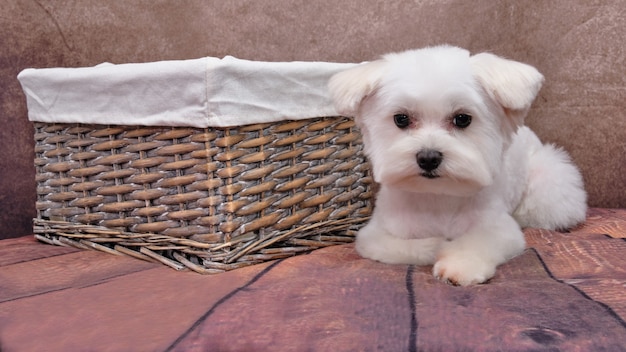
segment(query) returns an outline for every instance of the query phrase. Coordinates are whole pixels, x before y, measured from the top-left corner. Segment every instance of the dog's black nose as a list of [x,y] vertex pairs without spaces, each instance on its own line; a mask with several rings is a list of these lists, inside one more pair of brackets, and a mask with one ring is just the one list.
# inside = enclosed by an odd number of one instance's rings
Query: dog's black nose
[[422,151],[418,152],[416,156],[417,162],[420,168],[427,172],[430,172],[438,168],[441,163],[443,159],[443,155],[440,151],[429,149],[427,149]]

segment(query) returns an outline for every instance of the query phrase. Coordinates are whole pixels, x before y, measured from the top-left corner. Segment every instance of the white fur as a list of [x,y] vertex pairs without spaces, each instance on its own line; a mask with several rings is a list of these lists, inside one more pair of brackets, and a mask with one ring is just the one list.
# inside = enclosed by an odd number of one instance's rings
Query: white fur
[[[586,197],[581,176],[565,152],[550,145],[543,145],[531,130],[522,126],[523,120],[542,84],[543,77],[534,67],[488,54],[471,55],[466,50],[448,46],[440,46],[386,55],[380,59],[336,74],[328,84],[337,110],[343,115],[354,116],[363,134],[365,150],[373,166],[373,177],[381,185],[371,222],[359,231],[355,247],[362,256],[387,263],[428,265],[434,263],[433,272],[439,279],[459,285],[482,283],[493,276],[498,265],[521,253],[525,245],[520,225],[558,229],[571,227],[585,219]],[[427,177],[416,161],[417,153],[426,149],[435,150],[443,154],[441,164]],[[462,130],[451,123],[457,112],[472,115],[472,123]],[[411,126],[401,129],[394,124],[394,114],[405,114],[411,118]]]

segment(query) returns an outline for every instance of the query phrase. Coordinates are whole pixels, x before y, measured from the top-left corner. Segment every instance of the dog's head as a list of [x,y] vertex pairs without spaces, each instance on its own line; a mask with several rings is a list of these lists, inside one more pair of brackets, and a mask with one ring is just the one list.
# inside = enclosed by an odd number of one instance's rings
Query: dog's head
[[363,134],[365,150],[373,165],[374,179],[383,184],[413,192],[458,195],[470,195],[491,184],[501,166],[503,153],[516,130],[521,124],[543,81],[543,77],[534,67],[485,53],[472,56],[466,50],[448,46],[440,46],[386,55],[379,60],[363,64],[337,74],[330,79],[329,88],[337,111],[344,116],[354,116]]

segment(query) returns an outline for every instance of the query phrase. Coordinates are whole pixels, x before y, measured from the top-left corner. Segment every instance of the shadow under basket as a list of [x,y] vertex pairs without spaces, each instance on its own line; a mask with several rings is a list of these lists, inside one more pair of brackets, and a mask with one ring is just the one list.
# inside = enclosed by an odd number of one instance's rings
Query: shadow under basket
[[370,168],[362,152],[361,137],[352,119],[341,117],[327,117],[314,119],[223,128],[151,127],[35,123],[37,199],[37,217],[34,221],[35,238],[47,243],[96,250],[160,262],[179,270],[189,269],[201,273],[215,273],[310,251],[317,248],[353,241],[355,232],[367,221],[371,211],[371,185]]

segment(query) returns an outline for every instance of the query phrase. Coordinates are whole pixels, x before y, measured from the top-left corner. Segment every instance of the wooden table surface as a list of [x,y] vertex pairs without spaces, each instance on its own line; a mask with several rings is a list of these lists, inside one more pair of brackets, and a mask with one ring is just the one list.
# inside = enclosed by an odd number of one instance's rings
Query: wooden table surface
[[525,231],[529,246],[524,253],[498,269],[497,274],[489,283],[470,287],[453,287],[434,280],[428,267],[383,264],[360,258],[351,244],[321,249],[308,254],[215,275],[201,275],[191,272],[178,272],[162,265],[103,253],[42,244],[30,237],[0,241],[0,351],[310,351],[535,350],[626,351],[626,210],[591,209],[586,224],[567,233],[530,229]]

